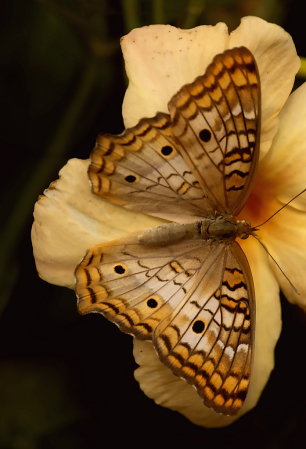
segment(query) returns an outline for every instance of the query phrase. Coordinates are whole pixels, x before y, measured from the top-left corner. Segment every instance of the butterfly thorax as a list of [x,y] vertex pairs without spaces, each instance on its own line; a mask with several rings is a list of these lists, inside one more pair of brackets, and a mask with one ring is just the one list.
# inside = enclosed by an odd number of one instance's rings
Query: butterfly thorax
[[245,221],[246,220],[240,221],[236,220],[232,215],[228,215],[224,216],[219,216],[215,218],[206,218],[201,221],[201,234],[204,239],[223,240],[233,240],[237,237],[244,239],[248,238],[248,236],[252,234],[254,230],[251,226],[249,222]]
[[186,224],[176,223],[167,223],[163,225],[148,229],[138,236],[139,243],[147,245],[155,245],[166,244],[184,239],[202,239],[212,241],[230,241],[238,237],[246,239],[254,230],[247,221],[238,221],[231,215],[224,216],[221,216],[209,218],[204,218],[195,222]]

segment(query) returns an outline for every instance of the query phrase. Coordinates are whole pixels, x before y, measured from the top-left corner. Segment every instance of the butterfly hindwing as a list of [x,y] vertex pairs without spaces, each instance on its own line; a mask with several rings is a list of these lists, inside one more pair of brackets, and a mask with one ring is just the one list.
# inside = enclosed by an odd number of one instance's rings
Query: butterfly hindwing
[[179,305],[193,287],[200,270],[210,271],[217,254],[214,251],[215,245],[199,239],[192,240],[187,239],[164,245],[140,245],[138,241],[138,233],[128,237],[93,247],[86,255],[76,270],[76,291],[78,298],[78,308],[81,313],[99,312],[115,323],[122,331],[132,334],[140,339],[152,339],[152,333],[157,325]]
[[255,315],[255,303],[254,288],[248,263],[240,247],[235,241],[230,244],[219,243],[214,250],[215,259],[209,270],[201,268],[192,288],[182,303],[157,326],[153,334],[153,343],[163,363],[167,366],[177,375],[183,378],[195,387],[206,405],[221,413],[232,415],[237,414],[245,400],[248,390],[253,352]]
[[238,412],[244,401],[248,389],[253,346],[255,313],[254,306],[254,290],[247,261],[239,245],[235,241],[229,244],[186,239],[166,245],[139,245],[138,240],[139,233],[128,237],[94,247],[89,251],[76,271],[78,306],[80,313],[100,312],[116,324],[122,331],[129,333],[142,340],[152,340],[162,362],[176,374],[195,386],[206,405],[222,413],[233,415]]

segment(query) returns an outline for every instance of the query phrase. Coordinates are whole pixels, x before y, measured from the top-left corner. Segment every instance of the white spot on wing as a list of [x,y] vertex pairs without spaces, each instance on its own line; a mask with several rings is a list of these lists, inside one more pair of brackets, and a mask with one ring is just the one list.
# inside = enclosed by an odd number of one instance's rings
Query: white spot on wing
[[217,336],[218,334],[217,328],[216,330],[215,328],[211,326],[209,329],[209,331],[213,334],[215,335],[213,336]]
[[255,119],[255,109],[254,111],[253,109],[249,111],[245,110],[243,112],[246,119]]
[[237,116],[240,114],[241,114],[242,110],[240,104],[241,103],[237,103],[231,111],[232,113],[232,115]]
[[220,339],[219,341],[218,339],[217,344],[221,349],[222,350],[223,350],[225,346],[224,344]]
[[229,111],[228,114],[227,113],[224,117],[223,115],[223,120],[224,122],[228,121],[231,117],[231,113]]
[[237,352],[241,351],[246,352],[248,351],[248,347],[250,347],[246,344],[240,344],[237,349]]
[[235,352],[231,346],[229,346],[225,349],[224,353],[228,356],[230,360],[232,360],[235,354]]

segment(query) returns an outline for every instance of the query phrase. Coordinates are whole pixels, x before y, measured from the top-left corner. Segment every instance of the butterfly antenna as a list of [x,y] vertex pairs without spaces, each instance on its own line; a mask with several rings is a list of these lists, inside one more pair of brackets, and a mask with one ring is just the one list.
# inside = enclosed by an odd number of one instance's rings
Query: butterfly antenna
[[[288,281],[295,292],[299,295],[300,295],[299,291],[296,288],[292,283],[285,273],[283,271],[280,266],[269,252],[265,245],[264,245],[256,235],[257,234],[252,234],[258,241],[262,246],[271,258],[275,263],[285,277]],[[303,193],[302,191],[301,193]]]
[[282,210],[284,208],[287,206],[294,200],[306,191],[306,189],[305,189],[302,191],[293,198],[288,202],[284,205],[277,211],[265,221],[259,225],[255,226],[255,228],[257,228],[265,224],[266,223]]

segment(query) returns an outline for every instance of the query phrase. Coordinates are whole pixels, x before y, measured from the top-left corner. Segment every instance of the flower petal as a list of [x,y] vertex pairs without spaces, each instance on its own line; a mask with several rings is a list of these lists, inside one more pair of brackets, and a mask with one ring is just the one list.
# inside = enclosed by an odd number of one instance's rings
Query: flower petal
[[305,283],[306,261],[306,215],[304,211],[297,210],[292,207],[288,206],[281,212],[281,216],[273,218],[273,222],[269,227],[274,230],[270,232],[264,230],[264,236],[263,240],[272,256],[274,257],[286,275],[298,290],[300,295],[296,293],[283,274],[272,260],[270,262],[271,267],[276,278],[285,296],[291,303],[296,304],[306,310],[306,287]]
[[141,366],[135,370],[135,377],[140,384],[141,389],[158,404],[180,412],[195,424],[207,427],[219,427],[229,425],[239,417],[255,406],[274,366],[274,348],[281,332],[281,316],[279,296],[279,288],[269,266],[266,253],[260,245],[254,240],[249,239],[244,245],[251,267],[254,279],[257,302],[256,303],[256,321],[255,354],[249,394],[242,411],[235,418],[221,415],[204,406],[202,401],[192,386],[171,373],[160,361],[151,343],[134,339],[134,355],[136,362]]
[[243,17],[239,27],[231,33],[229,44],[229,48],[244,45],[252,52],[257,62],[261,81],[262,110],[261,141],[261,158],[265,155],[271,146],[272,140],[278,128],[278,115],[280,110],[286,101],[292,89],[295,77],[301,63],[297,55],[295,47],[291,37],[284,29],[277,25],[269,23],[257,17]]
[[211,409],[205,407],[202,400],[193,387],[183,380],[176,376],[159,360],[151,342],[138,340],[134,339],[134,348],[133,352],[136,363],[141,366],[135,370],[134,375],[144,393],[159,405],[181,413],[192,422],[197,425],[208,427],[220,427],[228,425],[235,421],[238,417],[230,417],[218,414]]
[[229,38],[227,28],[224,23],[220,23],[215,26],[200,26],[190,30],[183,30],[167,25],[153,25],[133,30],[121,40],[122,51],[124,56],[127,75],[129,79],[129,84],[123,103],[123,118],[126,127],[134,126],[143,117],[152,117],[158,112],[168,112],[168,103],[173,95],[185,84],[191,82],[198,76],[204,73],[208,65],[216,54],[223,52],[227,47]]
[[121,207],[100,198],[92,193],[87,174],[89,160],[72,159],[59,171],[60,179],[54,182],[50,186],[38,200],[35,206],[34,215],[35,220],[32,229],[32,241],[37,270],[41,278],[53,284],[74,288],[74,270],[89,248],[101,243],[122,237],[138,229],[144,229],[164,223],[161,219],[153,218],[143,214],[125,210]]
[[134,126],[142,117],[152,117],[159,111],[168,112],[167,104],[171,98],[184,84],[192,82],[197,76],[204,74],[207,67],[215,55],[222,52],[226,49],[238,46],[247,46],[253,53],[257,62],[261,79],[262,95],[262,114],[261,155],[264,156],[271,146],[272,140],[278,128],[278,120],[277,116],[289,95],[293,85],[295,75],[301,65],[290,35],[277,25],[268,23],[257,17],[244,17],[238,27],[229,37],[225,23],[220,23],[215,26],[202,26],[189,30],[182,30],[166,25],[157,25],[136,29],[123,38],[121,44],[126,66],[126,71],[130,81],[123,103],[123,116],[126,127]]
[[255,286],[256,308],[255,354],[253,372],[250,391],[247,399],[250,409],[255,406],[269,378],[270,374],[274,367],[274,349],[280,335],[282,326],[281,313],[281,305],[279,295],[279,286],[274,276],[269,263],[269,258],[266,252],[258,242],[253,238],[249,236],[248,240],[239,241],[248,259],[251,269]]
[[[260,168],[261,175],[268,181],[276,197],[284,204],[306,188],[306,105],[306,82],[291,95],[279,115],[280,125],[279,130],[274,139],[271,149],[265,158],[262,160]],[[290,204],[296,208],[306,212],[306,192]]]

